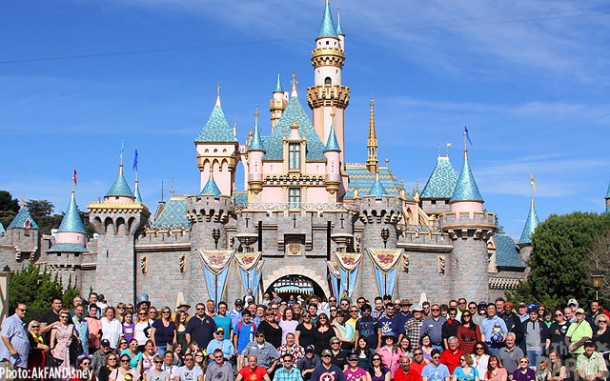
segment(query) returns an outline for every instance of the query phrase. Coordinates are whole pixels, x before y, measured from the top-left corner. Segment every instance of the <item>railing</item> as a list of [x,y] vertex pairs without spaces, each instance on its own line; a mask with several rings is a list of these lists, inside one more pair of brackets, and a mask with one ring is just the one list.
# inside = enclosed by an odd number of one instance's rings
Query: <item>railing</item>
[[348,211],[355,210],[355,206],[353,204],[339,203],[308,203],[294,202],[272,203],[238,203],[234,206],[236,210],[242,210],[246,209],[251,210],[264,210],[268,211],[279,210],[287,210],[291,209],[295,210],[316,211]]

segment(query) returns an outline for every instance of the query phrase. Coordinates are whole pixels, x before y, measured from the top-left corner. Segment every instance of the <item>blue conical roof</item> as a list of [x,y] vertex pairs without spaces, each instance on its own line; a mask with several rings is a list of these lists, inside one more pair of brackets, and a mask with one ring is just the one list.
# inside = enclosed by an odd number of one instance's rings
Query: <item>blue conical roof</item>
[[117,197],[121,196],[124,197],[135,197],[127,181],[123,175],[123,167],[121,163],[119,170],[119,173],[115,181],[106,195],[107,198],[112,196]]
[[195,140],[195,142],[237,142],[237,139],[229,125],[226,119],[220,103],[220,99],[218,96],[216,103],[208,120]]
[[450,199],[453,195],[456,186],[458,175],[450,162],[448,157],[439,156],[433,172],[428,180],[421,193],[421,199]]
[[469,165],[468,156],[465,152],[464,163],[462,169],[458,178],[457,183],[450,202],[461,201],[479,201],[483,202],[483,199],[481,195]]
[[135,197],[135,201],[141,203],[143,202],[142,199],[139,188],[139,184],[137,180],[135,183],[134,190]]
[[610,199],[610,182],[609,184],[605,198],[606,199]]
[[284,93],[283,92],[283,89],[281,85],[280,76],[280,74],[278,74],[277,79],[276,87],[274,91],[275,93],[280,92]]
[[258,121],[256,119],[255,124],[253,136],[248,149],[250,151],[260,151],[265,152],[265,150],[261,137],[258,125]]
[[340,153],[341,149],[338,142],[335,131],[334,123],[331,123],[331,128],[326,146],[325,147],[324,152],[335,151]]
[[536,228],[540,223],[536,212],[534,204],[534,200],[532,198],[530,209],[522,233],[518,242],[518,244],[527,244],[531,243],[531,236]]
[[29,221],[29,229],[38,229],[38,226],[32,218],[27,207],[23,206],[21,208],[16,216],[6,230],[10,230],[16,228],[21,228],[25,230],[27,221]]
[[206,184],[202,190],[200,194],[200,196],[208,195],[212,195],[216,199],[220,198],[221,192],[214,179],[212,175],[211,174]]
[[371,187],[367,195],[368,196],[372,195],[373,197],[374,195],[376,200],[381,200],[384,195],[387,195],[387,192],[380,180],[378,175],[377,174],[375,181]]
[[342,29],[341,24],[340,18],[340,14],[338,12],[338,18],[336,30],[337,35],[345,35],[345,34]]
[[60,225],[58,232],[63,232],[86,233],[83,222],[80,215],[75,199],[75,195],[74,190],[71,195],[71,198],[67,209]]
[[6,231],[3,225],[0,222],[0,237],[2,237],[6,232]]
[[327,0],[323,17],[319,33],[317,38],[329,37],[333,37],[338,38],[331,12],[330,5],[329,1]]

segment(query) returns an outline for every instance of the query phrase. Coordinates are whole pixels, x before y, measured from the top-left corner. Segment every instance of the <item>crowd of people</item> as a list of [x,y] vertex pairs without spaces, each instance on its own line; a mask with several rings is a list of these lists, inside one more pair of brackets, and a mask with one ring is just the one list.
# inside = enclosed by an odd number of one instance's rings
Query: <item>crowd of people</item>
[[491,302],[474,302],[461,298],[445,304],[422,303],[414,305],[407,299],[393,299],[389,296],[377,297],[371,303],[362,297],[356,299],[331,297],[326,300],[313,296],[306,300],[292,295],[284,299],[276,293],[265,295],[258,305],[251,294],[236,300],[231,308],[224,300],[217,304],[211,300],[196,305],[191,316],[191,305],[182,303],[173,310],[166,306],[159,309],[142,296],[135,305],[122,303],[111,305],[100,295],[91,293],[86,301],[76,296],[70,307],[64,308],[60,299],[53,299],[50,311],[39,320],[33,320],[25,327],[27,304],[17,303],[14,314],[3,320],[0,337],[0,378],[88,381],[272,381],[523,381],[606,380],[610,347],[609,314],[598,301],[592,302],[588,312],[574,299],[570,299],[565,307],[551,310],[542,305],[520,303],[517,307],[501,298]]

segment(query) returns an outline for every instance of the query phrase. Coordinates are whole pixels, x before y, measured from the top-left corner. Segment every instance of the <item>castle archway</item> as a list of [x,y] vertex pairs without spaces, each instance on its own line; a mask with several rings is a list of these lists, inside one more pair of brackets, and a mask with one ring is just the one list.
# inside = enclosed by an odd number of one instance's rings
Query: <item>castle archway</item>
[[[309,296],[314,295],[321,297],[329,297],[331,294],[325,274],[322,276],[312,269],[299,267],[298,271],[289,271],[285,268],[279,268],[267,274],[263,273],[262,280],[263,289],[266,292],[273,292],[277,286],[279,291],[286,291],[293,290],[298,291],[298,287],[303,287],[303,291],[309,291],[313,287],[313,293],[310,293]],[[297,294],[300,292],[286,292],[286,296],[292,293]],[[302,293],[305,297],[308,295]]]
[[289,274],[291,275],[286,275],[278,279],[269,286],[265,291],[265,292],[270,294],[275,291],[285,300],[287,300],[291,294],[295,296],[300,295],[306,299],[311,296],[315,295],[323,298],[327,296],[324,292],[321,286],[311,279],[305,276],[297,274]]

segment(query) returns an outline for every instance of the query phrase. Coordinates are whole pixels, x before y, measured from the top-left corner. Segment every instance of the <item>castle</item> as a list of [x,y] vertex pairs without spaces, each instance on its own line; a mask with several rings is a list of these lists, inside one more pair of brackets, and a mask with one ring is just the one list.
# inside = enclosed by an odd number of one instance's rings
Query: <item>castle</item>
[[[76,281],[83,291],[91,289],[104,294],[111,303],[133,301],[138,294],[147,293],[154,304],[173,306],[180,291],[190,305],[205,300],[234,300],[251,288],[256,295],[273,290],[283,294],[364,296],[369,299],[386,294],[418,300],[423,291],[433,303],[463,297],[474,301],[491,299],[515,287],[527,274],[526,262],[531,249],[530,236],[538,223],[533,201],[519,242],[504,234],[497,234],[496,216],[486,210],[465,150],[459,175],[447,156],[439,156],[423,191],[408,192],[387,166],[379,162],[373,99],[371,101],[366,163],[346,164],[344,113],[349,105],[350,89],[342,83],[346,37],[339,22],[334,22],[328,0],[311,55],[315,79],[302,98],[293,79],[291,92],[284,92],[279,76],[270,101],[270,134],[262,134],[258,117],[245,144],[239,143],[223,112],[219,94],[211,114],[195,141],[200,181],[198,194],[174,195],[166,202],[161,200],[153,213],[141,200],[137,177],[133,191],[125,178],[121,159],[118,176],[102,200],[87,205],[97,234],[89,240],[78,212],[74,191],[59,230],[51,236],[41,236],[25,205],[6,230],[0,225],[0,263],[17,270],[30,260],[43,265],[63,279]],[[244,192],[235,191],[235,176],[238,163],[244,167]],[[305,97],[312,117],[304,110]]]

